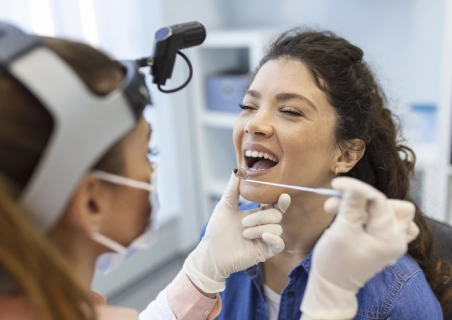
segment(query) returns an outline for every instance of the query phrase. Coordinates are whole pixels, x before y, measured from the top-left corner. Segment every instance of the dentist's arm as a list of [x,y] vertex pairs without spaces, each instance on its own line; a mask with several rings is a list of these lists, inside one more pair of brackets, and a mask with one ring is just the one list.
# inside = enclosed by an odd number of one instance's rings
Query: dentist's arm
[[281,195],[275,207],[252,213],[238,210],[239,192],[239,179],[232,175],[222,198],[216,207],[210,219],[204,236],[193,252],[187,257],[182,270],[169,286],[140,314],[140,320],[171,319],[214,319],[221,311],[221,302],[218,293],[224,290],[226,279],[233,273],[244,270],[275,255],[284,249],[284,243],[281,237],[282,229],[279,223],[284,213],[290,204],[290,197],[286,194]]
[[[302,320],[337,320],[352,319],[356,314],[358,308],[356,294],[361,287],[372,277],[386,266],[395,263],[399,257],[407,252],[408,244],[417,237],[419,230],[414,222],[415,208],[411,202],[396,200],[389,200],[380,192],[374,188],[356,179],[343,177],[334,179],[332,183],[333,188],[343,192],[343,199],[331,198],[325,202],[325,210],[336,215],[335,221],[324,233],[314,248],[311,270],[306,291],[301,306]],[[368,202],[367,196],[375,196],[375,201]]]

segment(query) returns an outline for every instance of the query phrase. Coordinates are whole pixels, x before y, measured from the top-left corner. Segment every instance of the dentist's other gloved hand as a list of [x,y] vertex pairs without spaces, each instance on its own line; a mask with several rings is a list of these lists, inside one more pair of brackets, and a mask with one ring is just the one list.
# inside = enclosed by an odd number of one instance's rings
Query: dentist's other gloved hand
[[[352,178],[341,177],[332,180],[332,187],[344,193],[342,199],[331,198],[326,201],[324,207],[327,212],[336,214],[336,218],[328,229],[324,233],[314,248],[311,269],[307,286],[301,306],[302,320],[333,319],[337,320],[352,319],[356,314],[358,308],[356,294],[361,287],[372,277],[386,266],[395,263],[399,257],[407,252],[408,244],[417,237],[419,230],[417,226],[413,221],[415,214],[415,207],[411,202],[399,200],[389,200],[380,192],[367,184]],[[374,196],[376,201],[367,201],[367,196]]]
[[284,243],[281,237],[282,229],[279,223],[282,219],[282,215],[287,209],[290,204],[290,196],[284,193],[280,196],[277,204],[271,208],[250,214],[250,211],[238,211],[239,191],[240,180],[232,174],[225,192],[210,218],[205,234],[195,250],[189,255],[184,264],[183,269],[186,274],[195,285],[205,293],[216,293],[225,290],[225,280],[233,273],[246,269],[279,253],[284,249]]

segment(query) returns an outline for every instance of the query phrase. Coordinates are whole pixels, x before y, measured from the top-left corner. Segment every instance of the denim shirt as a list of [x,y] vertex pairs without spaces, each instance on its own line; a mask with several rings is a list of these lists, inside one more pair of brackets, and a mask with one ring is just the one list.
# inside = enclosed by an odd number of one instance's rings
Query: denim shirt
[[[441,307],[418,264],[408,254],[398,260],[395,265],[389,266],[369,280],[363,288],[357,293],[358,305],[358,311],[355,320],[378,320],[382,319],[399,320],[443,320]],[[262,263],[260,263],[248,269],[231,275],[226,281],[226,290],[221,295],[223,305],[220,315],[215,319],[226,320],[236,319],[241,320],[268,320],[268,309],[264,295],[263,287],[264,283]],[[312,251],[296,266],[290,272],[288,276],[289,280],[281,295],[279,315],[277,320],[299,320],[301,316],[300,306],[306,287],[311,265]],[[252,206],[242,207],[242,210],[251,209]],[[205,229],[201,232],[201,238],[204,234]]]

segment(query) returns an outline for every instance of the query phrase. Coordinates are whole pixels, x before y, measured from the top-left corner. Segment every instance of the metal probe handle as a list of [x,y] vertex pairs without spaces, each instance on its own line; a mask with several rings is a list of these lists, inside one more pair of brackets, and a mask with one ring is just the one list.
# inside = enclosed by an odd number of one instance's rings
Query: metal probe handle
[[[312,188],[297,186],[283,184],[267,182],[255,180],[249,180],[248,175],[245,169],[241,168],[240,169],[236,168],[234,171],[235,176],[240,179],[250,182],[278,187],[291,189],[309,192],[321,195],[332,197],[342,198],[343,194],[339,191],[333,189],[323,188]],[[367,201],[376,201],[375,197],[371,196],[367,196]]]

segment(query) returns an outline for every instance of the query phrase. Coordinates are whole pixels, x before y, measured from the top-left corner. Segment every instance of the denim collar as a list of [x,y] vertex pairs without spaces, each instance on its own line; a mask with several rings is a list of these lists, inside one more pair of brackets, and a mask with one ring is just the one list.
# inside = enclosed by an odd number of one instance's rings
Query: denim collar
[[[299,276],[301,272],[305,271],[308,275],[310,272],[311,267],[312,251],[302,260],[290,271],[288,275],[289,279],[291,279],[295,278]],[[251,267],[245,270],[245,272],[250,278],[258,280],[258,282],[263,283],[263,268],[262,263],[258,263],[258,264]]]

